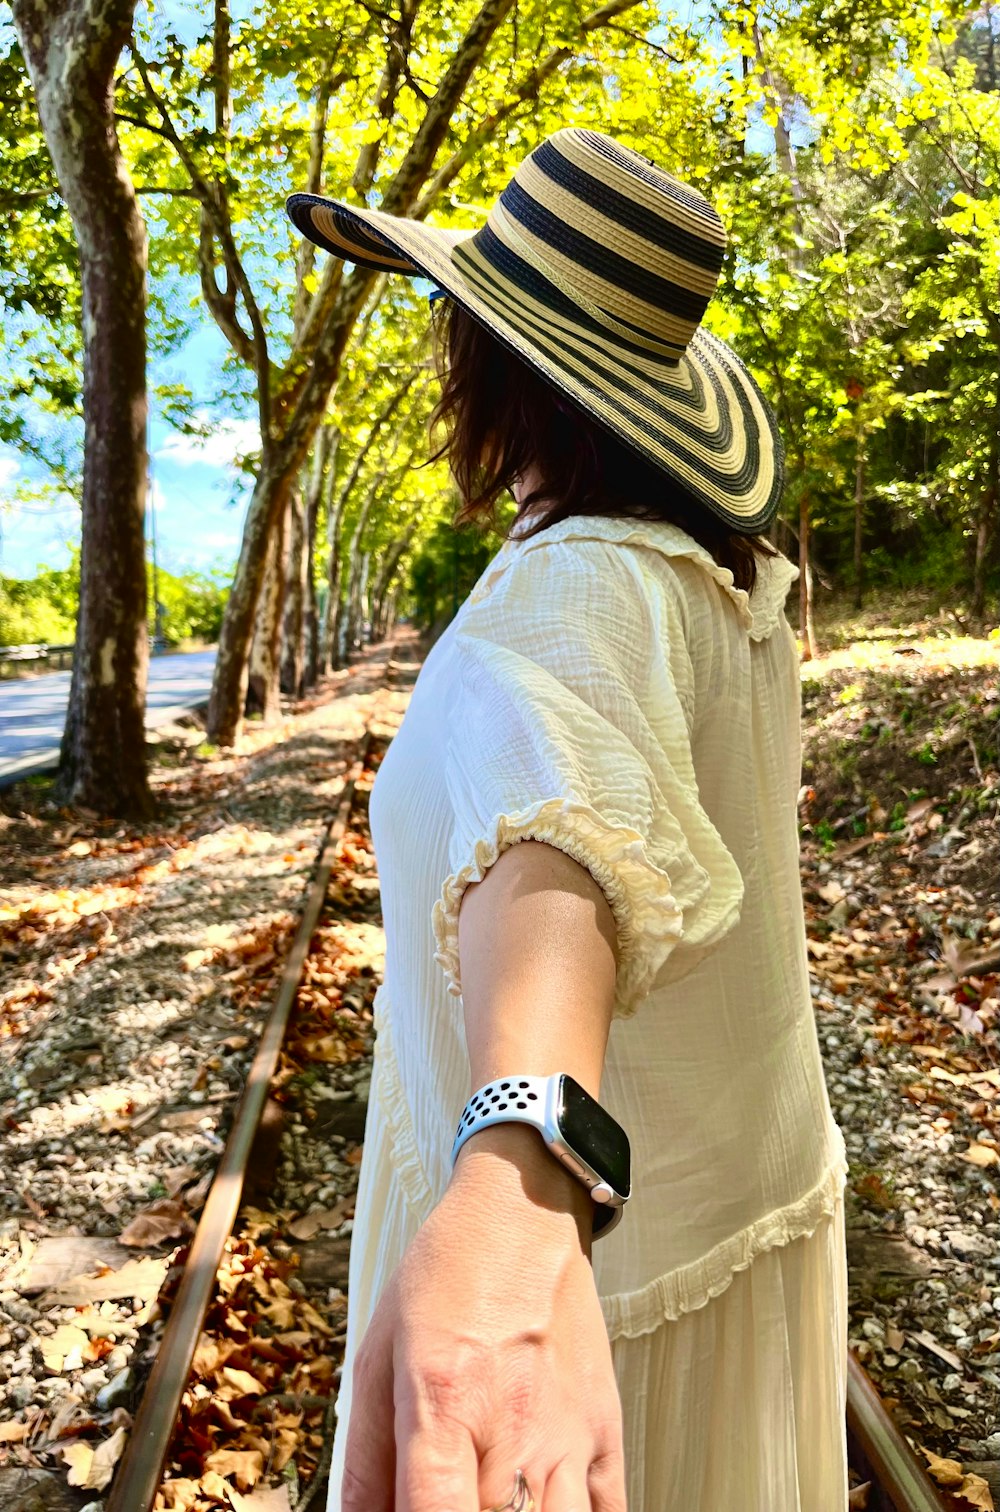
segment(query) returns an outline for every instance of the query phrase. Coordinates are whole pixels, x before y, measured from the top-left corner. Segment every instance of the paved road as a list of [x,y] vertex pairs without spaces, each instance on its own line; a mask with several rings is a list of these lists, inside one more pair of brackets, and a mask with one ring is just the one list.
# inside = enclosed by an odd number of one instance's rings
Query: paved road
[[[70,687],[70,671],[63,671],[15,681],[0,681],[0,785],[56,765]],[[216,654],[213,650],[158,656],[150,659],[147,699],[147,727],[153,728],[202,703],[208,699]]]

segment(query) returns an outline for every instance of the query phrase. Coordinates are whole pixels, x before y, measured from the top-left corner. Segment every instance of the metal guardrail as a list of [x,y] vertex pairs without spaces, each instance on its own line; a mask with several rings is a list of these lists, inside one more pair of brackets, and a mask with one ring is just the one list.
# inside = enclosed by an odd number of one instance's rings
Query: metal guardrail
[[[54,661],[56,666],[62,670],[65,658],[67,664],[71,665],[76,645],[51,645],[47,643],[38,643],[10,646],[0,646],[0,676],[4,676],[4,669],[8,666],[13,666],[40,661]],[[154,655],[161,654],[167,650],[168,644],[163,636],[150,637],[150,652]]]
[[46,643],[12,646],[0,646],[0,669],[6,664],[24,663],[55,658],[61,663],[63,656],[71,658],[75,649],[74,645],[53,646]]

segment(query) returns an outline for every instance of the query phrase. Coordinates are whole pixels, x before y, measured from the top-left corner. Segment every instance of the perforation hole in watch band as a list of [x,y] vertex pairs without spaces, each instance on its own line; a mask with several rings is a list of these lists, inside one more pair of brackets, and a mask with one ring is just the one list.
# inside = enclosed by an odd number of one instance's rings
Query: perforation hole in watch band
[[527,1080],[507,1081],[490,1083],[479,1089],[472,1097],[464,1110],[458,1126],[456,1137],[474,1124],[494,1111],[504,1112],[515,1107],[519,1110],[527,1110],[530,1101],[539,1101],[539,1093],[529,1090],[530,1084]]

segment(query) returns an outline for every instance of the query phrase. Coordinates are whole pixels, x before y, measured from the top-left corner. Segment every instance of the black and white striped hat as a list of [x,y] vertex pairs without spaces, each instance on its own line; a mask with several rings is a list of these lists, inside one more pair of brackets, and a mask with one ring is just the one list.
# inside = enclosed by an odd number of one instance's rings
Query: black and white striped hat
[[556,131],[522,162],[478,232],[450,230],[309,194],[292,195],[287,210],[296,227],[323,249],[365,267],[427,277],[589,414],[627,442],[733,528],[748,535],[766,529],[778,509],[783,478],[783,448],[772,409],[736,353],[700,325],[722,267],[727,233],[706,197],[605,135],[575,127]]

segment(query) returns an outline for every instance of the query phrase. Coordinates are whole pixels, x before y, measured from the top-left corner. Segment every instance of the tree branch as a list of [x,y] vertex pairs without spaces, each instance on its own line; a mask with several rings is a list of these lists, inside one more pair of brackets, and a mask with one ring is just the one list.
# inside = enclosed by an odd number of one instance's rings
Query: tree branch
[[660,44],[654,42],[641,33],[629,28],[618,24],[608,23],[608,30],[619,33],[657,53],[662,57],[678,66],[682,66],[686,60],[672,53]]
[[[461,145],[447,160],[430,181],[412,212],[413,218],[422,219],[463,168],[495,132],[498,125],[509,118],[521,105],[536,99],[543,85],[573,53],[571,48],[564,46],[553,49],[515,87],[510,97],[467,133]],[[640,0],[610,0],[606,4],[593,11],[580,22],[580,31],[586,35],[607,26],[612,18],[636,6]]]
[[147,95],[160,115],[163,133],[175,149],[190,178],[193,187],[222,250],[227,270],[243,301],[253,332],[250,354],[257,378],[258,404],[264,461],[271,443],[270,363],[265,328],[253,291],[237,250],[230,223],[223,207],[219,204],[212,184],[203,177],[192,155],[178,133],[166,107],[152,83],[147,66],[133,42],[132,55]]
[[355,487],[366,459],[370,453],[382,429],[394,416],[414,381],[417,374],[413,374],[395,392],[372,421],[367,437],[356,454],[344,483],[337,492],[336,502],[330,505],[333,510],[340,510]]
[[26,206],[39,200],[48,198],[54,194],[59,195],[59,190],[55,184],[47,188],[31,191],[15,192],[8,194],[0,195],[0,213]]
[[472,76],[492,38],[511,10],[515,0],[484,0],[482,7],[457,48],[425,113],[411,144],[382,197],[381,208],[391,214],[407,214],[431,168],[437,152],[443,142],[452,117]]
[[162,195],[172,197],[180,197],[197,198],[197,192],[192,188],[187,188],[171,186],[143,185],[135,185],[135,192],[139,195]]
[[[321,193],[323,159],[330,102],[335,82],[328,71],[318,86],[310,131],[310,150],[305,192],[316,194]],[[305,321],[311,301],[305,285],[315,267],[316,245],[307,236],[300,238],[296,267],[296,288],[293,317],[293,328],[297,332]]]
[[[317,408],[324,404],[337,373],[354,322],[374,284],[376,274],[358,266],[348,278],[340,271],[330,274],[318,292],[303,333],[288,367],[301,375],[294,396],[294,408],[284,429],[283,447],[288,465],[292,466],[308,441]],[[495,34],[511,10],[514,0],[486,0],[456,49],[416,133],[382,199],[382,210],[399,215],[408,214],[434,163],[434,159],[467,86]],[[334,260],[338,271],[343,269],[342,261]]]
[[[388,39],[385,64],[376,92],[374,106],[376,112],[386,125],[392,119],[398,94],[404,75],[408,73],[408,62],[413,25],[421,0],[402,0],[400,14]],[[384,138],[384,132],[375,140],[362,144],[350,185],[363,201],[374,180]]]
[[252,336],[246,332],[240,323],[237,312],[236,296],[229,278],[225,289],[219,287],[216,275],[215,248],[215,236],[212,221],[203,204],[199,231],[198,260],[201,288],[208,309],[237,356],[253,370],[256,366],[257,356]]

